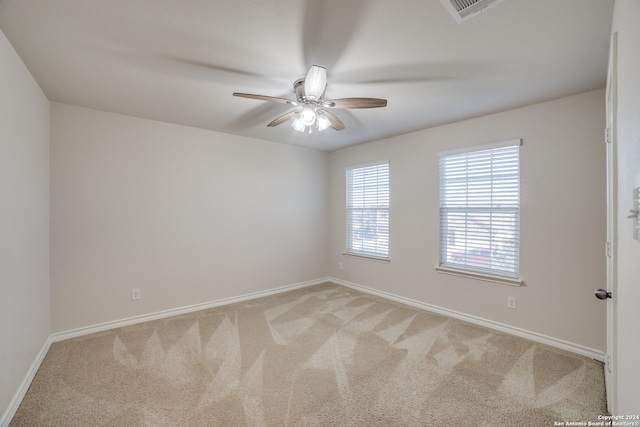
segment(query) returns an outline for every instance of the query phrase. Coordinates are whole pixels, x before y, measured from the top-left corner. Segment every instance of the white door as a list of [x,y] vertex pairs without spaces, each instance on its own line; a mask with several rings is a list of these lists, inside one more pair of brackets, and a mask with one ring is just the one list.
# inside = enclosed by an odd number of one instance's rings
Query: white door
[[605,369],[604,367],[608,411],[613,414],[617,413],[615,379],[616,359],[615,354],[616,330],[615,319],[616,301],[615,252],[616,220],[617,186],[616,179],[617,173],[616,150],[616,131],[615,127],[616,119],[617,63],[617,33],[613,33],[611,41],[606,92],[606,190],[607,209],[606,276],[606,291],[610,293],[611,297],[604,300],[607,305],[606,312],[607,327]]

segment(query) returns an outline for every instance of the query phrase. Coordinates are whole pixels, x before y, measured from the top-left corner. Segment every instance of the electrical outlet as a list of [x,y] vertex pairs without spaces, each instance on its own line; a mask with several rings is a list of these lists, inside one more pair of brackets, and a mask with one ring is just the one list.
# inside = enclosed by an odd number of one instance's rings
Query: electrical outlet
[[141,293],[140,288],[133,288],[135,289],[131,289],[131,299],[134,300],[139,300],[141,297]]
[[344,265],[341,261],[339,264],[339,270],[342,270],[340,271],[344,270]]
[[517,307],[517,300],[515,296],[508,296],[507,301],[507,307],[515,310]]

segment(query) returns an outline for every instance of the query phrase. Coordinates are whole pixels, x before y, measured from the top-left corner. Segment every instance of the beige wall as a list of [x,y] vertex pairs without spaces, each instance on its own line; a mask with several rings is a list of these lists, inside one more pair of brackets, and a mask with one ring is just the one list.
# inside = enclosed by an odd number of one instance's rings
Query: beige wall
[[45,346],[50,336],[49,279],[49,103],[44,95],[2,32],[0,32],[0,426],[10,415],[11,405],[31,367]]
[[616,346],[614,354],[617,365],[616,391],[618,406],[612,410],[619,414],[640,414],[640,370],[639,366],[640,336],[638,329],[640,322],[640,242],[633,239],[632,221],[627,217],[632,206],[632,189],[640,186],[640,85],[637,80],[640,73],[640,28],[637,23],[640,16],[640,2],[636,0],[616,0],[614,11],[613,31],[618,33],[618,76],[616,137],[617,163],[618,168],[617,181],[617,204],[615,208],[617,215],[617,232],[614,238],[617,265],[615,269],[617,284],[612,302],[617,305],[617,322]]
[[[204,303],[325,277],[327,220],[327,155],[313,150],[53,103],[51,119],[51,244],[52,328],[54,333],[200,303]],[[141,288],[142,299],[131,301],[131,288]]]
[[[567,98],[340,150],[330,154],[330,225],[329,270],[331,275],[342,280],[457,312],[547,336],[600,352],[605,351],[605,305],[594,299],[593,290],[605,284],[605,150],[603,139],[605,116],[604,89]],[[521,150],[521,274],[527,286],[517,287],[440,274],[433,269],[438,260],[438,166],[436,152],[511,138],[524,138],[524,144]],[[345,211],[344,168],[349,165],[389,158],[391,195],[390,218],[390,264],[343,256]],[[517,311],[506,308],[507,296],[517,296]],[[344,270],[339,271],[338,264],[343,262]]]

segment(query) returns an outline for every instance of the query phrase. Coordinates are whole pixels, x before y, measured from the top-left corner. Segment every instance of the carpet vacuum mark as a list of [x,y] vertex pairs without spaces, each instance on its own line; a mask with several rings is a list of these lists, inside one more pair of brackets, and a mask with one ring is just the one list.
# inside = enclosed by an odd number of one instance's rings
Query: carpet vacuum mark
[[329,283],[53,343],[10,426],[439,426],[553,426],[555,421],[597,421],[597,415],[606,414],[603,369],[599,362],[561,350]]

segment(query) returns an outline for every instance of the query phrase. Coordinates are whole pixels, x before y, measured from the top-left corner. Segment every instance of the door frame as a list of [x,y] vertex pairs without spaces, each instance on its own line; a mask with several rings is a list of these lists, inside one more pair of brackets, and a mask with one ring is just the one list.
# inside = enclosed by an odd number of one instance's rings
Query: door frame
[[616,308],[617,304],[616,253],[617,246],[616,241],[617,223],[616,219],[617,211],[617,171],[616,148],[617,96],[617,55],[618,33],[614,32],[611,37],[606,90],[606,125],[605,134],[606,156],[606,280],[606,290],[611,293],[612,297],[606,300],[606,350],[604,372],[608,412],[613,414],[617,413],[616,379],[617,367],[615,350],[617,341]]

